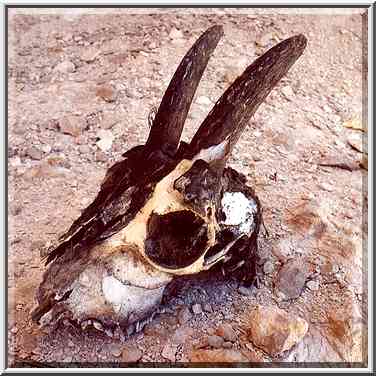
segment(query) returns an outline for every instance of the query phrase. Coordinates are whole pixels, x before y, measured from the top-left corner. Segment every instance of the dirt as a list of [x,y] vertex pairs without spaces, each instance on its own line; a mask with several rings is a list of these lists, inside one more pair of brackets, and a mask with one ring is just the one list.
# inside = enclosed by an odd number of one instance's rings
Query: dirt
[[[367,190],[366,149],[361,153],[348,142],[356,137],[365,139],[367,125],[362,113],[363,86],[366,69],[364,9],[350,10],[234,9],[132,9],[18,10],[10,8],[8,35],[8,208],[8,292],[9,366],[37,364],[71,366],[118,366],[123,361],[139,362],[140,366],[166,362],[220,362],[221,356],[228,361],[258,361],[366,363],[367,311],[366,265],[367,223]],[[309,39],[306,51],[257,112],[236,147],[229,165],[245,174],[263,203],[265,228],[259,240],[265,275],[257,289],[247,290],[233,279],[207,274],[184,279],[156,317],[142,332],[128,338],[111,338],[97,331],[82,332],[73,327],[37,328],[30,320],[30,311],[35,305],[34,295],[45,267],[39,257],[70,225],[94,198],[106,171],[128,149],[146,141],[149,130],[147,119],[153,107],[157,106],[180,60],[200,34],[214,24],[224,25],[225,34],[209,62],[187,119],[183,135],[185,142],[191,138],[217,99],[235,78],[256,58],[275,43],[295,34],[302,33]],[[241,318],[255,305],[279,307],[306,320],[310,328],[305,339],[277,359],[253,345]],[[206,337],[214,335],[220,324],[228,324],[236,331],[237,339],[226,344],[232,350],[219,350],[209,357]],[[293,280],[278,275],[293,258],[307,264],[305,275],[296,278],[302,286],[279,286]],[[363,121],[363,131],[343,125]],[[298,291],[298,297],[288,297],[282,291]],[[192,308],[196,303],[204,307],[201,311]]]

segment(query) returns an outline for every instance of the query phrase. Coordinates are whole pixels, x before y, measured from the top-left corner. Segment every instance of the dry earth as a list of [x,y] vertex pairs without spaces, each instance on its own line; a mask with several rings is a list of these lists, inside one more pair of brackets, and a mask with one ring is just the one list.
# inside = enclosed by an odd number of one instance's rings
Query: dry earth
[[[367,362],[366,344],[367,336],[367,291],[366,287],[367,201],[366,121],[362,117],[362,71],[365,77],[364,53],[365,37],[363,10],[338,14],[325,12],[263,9],[149,10],[118,10],[75,10],[67,13],[41,14],[37,9],[22,14],[12,9],[9,14],[8,99],[9,298],[8,311],[9,345],[9,367],[16,361],[38,362],[71,366],[119,365],[123,362],[139,362],[138,366],[179,362],[185,365],[220,363],[243,366],[250,362],[293,362],[328,366],[340,362]],[[35,304],[34,293],[44,269],[39,257],[44,248],[58,237],[94,198],[107,168],[126,150],[145,141],[148,133],[147,117],[152,107],[157,106],[180,59],[200,34],[214,23],[223,25],[226,33],[208,64],[186,123],[184,139],[188,141],[221,93],[257,56],[282,39],[298,33],[306,34],[309,42],[305,53],[259,109],[235,150],[230,165],[247,175],[263,203],[265,223],[269,236],[263,230],[260,239],[264,277],[258,289],[246,289],[230,278],[224,279],[212,274],[182,280],[160,314],[141,332],[128,339],[108,337],[97,331],[84,332],[63,325],[53,330],[40,329],[31,323],[29,313]]]

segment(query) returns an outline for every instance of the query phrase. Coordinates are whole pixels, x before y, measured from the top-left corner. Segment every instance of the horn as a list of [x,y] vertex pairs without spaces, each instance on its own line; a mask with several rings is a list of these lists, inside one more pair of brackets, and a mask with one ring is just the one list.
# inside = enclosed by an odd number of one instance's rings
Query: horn
[[153,122],[148,139],[146,143],[146,150],[161,150],[169,155],[174,155],[178,148],[182,131],[194,94],[211,55],[223,34],[223,27],[217,25],[210,28],[204,33],[200,37],[194,44],[185,56],[176,71],[163,97],[157,113]]
[[200,127],[190,143],[189,150],[190,157],[198,159],[226,161],[242,132],[259,106],[304,51],[307,41],[305,35],[297,35],[283,41],[269,50],[248,67],[241,76],[236,79],[217,102]]

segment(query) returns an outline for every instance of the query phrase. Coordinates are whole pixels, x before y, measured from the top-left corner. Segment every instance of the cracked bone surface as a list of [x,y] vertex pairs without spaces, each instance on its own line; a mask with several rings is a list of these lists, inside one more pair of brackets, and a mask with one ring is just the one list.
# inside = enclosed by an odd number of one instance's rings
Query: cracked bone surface
[[261,205],[253,189],[247,185],[246,177],[231,168],[225,168],[226,161],[250,118],[273,88],[303,52],[306,44],[305,36],[299,35],[282,41],[259,58],[227,89],[202,124],[190,144],[180,141],[182,129],[196,89],[207,63],[223,32],[221,26],[213,26],[200,37],[184,57],[169,85],[153,122],[148,140],[123,154],[123,158],[108,170],[97,196],[46,256],[48,266],[36,294],[37,305],[32,314],[33,320],[42,324],[62,319],[81,323],[82,329],[91,326],[110,334],[119,325],[129,334],[142,329],[162,301],[167,285],[183,275],[193,275],[221,264],[223,273],[229,274],[250,285],[256,277],[256,266],[258,259],[257,239],[261,220]]

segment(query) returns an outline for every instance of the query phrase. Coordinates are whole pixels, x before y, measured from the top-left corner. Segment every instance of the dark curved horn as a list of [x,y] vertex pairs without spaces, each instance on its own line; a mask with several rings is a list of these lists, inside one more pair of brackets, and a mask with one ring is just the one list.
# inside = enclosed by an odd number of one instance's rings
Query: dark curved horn
[[164,95],[157,113],[154,120],[146,145],[148,150],[161,149],[169,155],[173,155],[177,151],[182,131],[194,94],[211,55],[223,34],[223,30],[222,26],[213,26],[200,36],[185,56],[176,71]]
[[189,153],[192,157],[197,156],[201,152],[206,155],[206,159],[210,158],[208,152],[204,153],[206,149],[222,144],[221,147],[212,149],[211,153],[216,155],[213,158],[225,161],[230,154],[240,135],[259,106],[303,52],[307,43],[306,37],[302,35],[297,35],[283,41],[269,50],[246,69],[242,75],[236,79],[217,102],[194,136],[190,144]]

